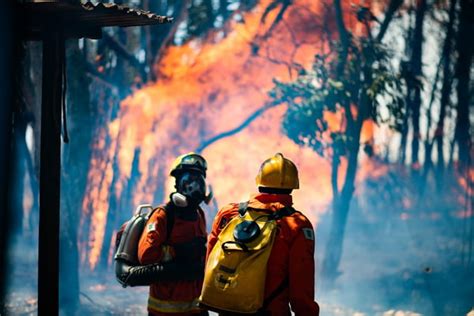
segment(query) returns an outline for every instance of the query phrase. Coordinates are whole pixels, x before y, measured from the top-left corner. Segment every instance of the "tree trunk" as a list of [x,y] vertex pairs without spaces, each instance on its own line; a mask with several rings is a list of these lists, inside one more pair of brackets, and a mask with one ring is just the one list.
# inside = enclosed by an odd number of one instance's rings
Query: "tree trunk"
[[222,18],[223,24],[225,23],[230,15],[230,13],[227,8],[228,4],[228,0],[219,0],[219,11],[218,9],[219,14]]
[[450,6],[448,23],[446,27],[446,36],[442,52],[443,64],[443,80],[441,93],[440,108],[439,116],[437,126],[435,131],[434,140],[436,142],[437,150],[437,188],[441,189],[442,182],[445,164],[444,153],[444,122],[447,108],[449,104],[452,88],[451,89],[452,82],[451,61],[452,41],[454,30],[453,25],[454,25],[456,6],[457,0],[452,0]]
[[27,155],[29,155],[26,143],[26,129],[28,123],[24,113],[20,113],[16,112],[14,116],[13,135],[14,135],[13,146],[12,170],[11,187],[11,209],[14,210],[11,215],[11,233],[14,238],[16,237],[20,238],[23,233],[23,220],[25,212],[23,207],[25,183],[25,178],[27,170]]
[[69,130],[71,137],[69,144],[63,144],[61,203],[60,265],[60,308],[67,314],[74,314],[77,310],[79,303],[79,291],[80,287],[79,276],[78,226],[87,179],[88,169],[91,156],[90,146],[92,138],[93,120],[94,115],[89,104],[89,90],[90,80],[86,73],[86,60],[79,48],[77,40],[71,40],[67,45],[67,64],[75,66],[69,68],[68,75],[69,90],[68,97],[68,116]]
[[474,45],[472,40],[467,40],[474,33],[474,25],[472,22],[472,12],[474,12],[474,2],[467,0],[461,0],[461,9],[459,17],[459,28],[457,36],[457,45],[458,57],[456,67],[457,89],[457,114],[455,132],[455,139],[458,147],[459,163],[461,168],[469,166],[471,141],[470,136],[469,106],[470,102],[470,78],[472,62],[473,49]]
[[[108,267],[108,262],[110,251],[111,242],[113,237],[113,232],[117,227],[116,215],[119,210],[119,205],[121,197],[117,196],[115,189],[120,178],[120,172],[118,164],[118,150],[119,146],[117,144],[112,165],[113,173],[113,178],[110,187],[108,212],[107,213],[105,227],[103,241],[99,259],[99,268],[105,271]],[[119,136],[116,141],[119,144],[120,138]]]
[[420,119],[421,97],[421,82],[420,82],[422,74],[422,47],[424,38],[423,35],[423,29],[425,13],[427,8],[427,0],[420,0],[416,13],[415,27],[412,44],[411,70],[413,78],[413,81],[411,89],[411,93],[410,104],[413,133],[411,161],[412,165],[417,169],[419,162],[419,145],[421,136],[420,131]]
[[[359,128],[359,136],[355,137],[348,159],[348,164],[343,187],[340,193],[337,192],[337,184],[335,187],[333,180],[333,209],[332,221],[328,240],[326,246],[325,254],[322,265],[322,275],[324,282],[324,286],[330,288],[341,273],[339,270],[340,261],[342,256],[344,238],[347,219],[350,203],[354,190],[354,183],[357,169],[360,132]],[[333,174],[332,178],[337,177],[337,173],[332,169]],[[338,164],[333,164],[332,168],[338,168]]]
[[[138,184],[142,175],[139,169],[139,164],[141,152],[141,148],[137,147],[134,152],[134,157],[132,163],[131,174],[130,178],[127,182],[124,191],[124,197],[121,201],[120,206],[121,212],[117,216],[118,220],[117,227],[125,222],[136,209],[137,205],[134,205],[134,194],[136,191],[137,184]],[[154,192],[154,196],[152,201],[143,201],[143,203],[147,202],[152,204],[157,203],[163,201],[163,192],[164,188],[161,184]],[[157,171],[156,178],[152,179],[158,183],[165,183],[163,172]],[[157,196],[160,192],[161,196]],[[161,170],[164,168],[159,168]]]
[[432,87],[430,100],[427,113],[427,124],[424,144],[425,152],[425,159],[422,178],[421,187],[421,195],[422,195],[426,186],[427,179],[428,175],[431,170],[433,166],[432,154],[432,150],[434,142],[430,136],[430,133],[432,121],[432,107],[435,99],[435,95],[437,90],[440,73],[441,65],[443,61],[443,57],[442,56],[438,64],[436,73],[434,81]]
[[[404,108],[404,113],[403,120],[400,133],[401,137],[399,152],[399,160],[400,164],[404,165],[406,163],[407,157],[408,131],[409,133],[409,119],[411,116],[410,101],[411,83],[410,79],[411,75],[410,67],[408,62],[400,62],[400,72],[403,76],[407,86]],[[408,57],[411,53],[412,49],[411,44],[412,43],[414,26],[413,10],[412,6],[408,9],[408,13],[409,25],[405,37],[405,49],[404,54]]]
[[[10,231],[14,242],[16,238],[24,240],[23,222],[26,213],[23,206],[25,191],[25,180],[26,174],[30,172],[29,165],[31,158],[26,142],[26,130],[28,125],[34,121],[34,105],[35,94],[33,81],[31,67],[32,66],[30,45],[23,43],[18,43],[16,52],[20,69],[15,72],[16,76],[15,80],[16,88],[14,92],[15,105],[13,116],[13,133],[12,150],[10,159],[12,171],[10,181],[10,206],[13,211],[10,216],[11,224]],[[35,174],[28,174],[33,181]],[[33,195],[33,200],[37,197]]]
[[408,119],[410,115],[410,112],[408,106],[408,102],[406,102],[405,105],[405,114],[403,118],[403,123],[401,131],[401,139],[399,153],[399,160],[401,164],[405,164],[406,160],[406,152],[407,148],[408,132],[409,128],[408,123]]
[[174,19],[173,23],[170,23],[163,25],[150,26],[150,30],[151,38],[157,38],[151,41],[152,46],[150,50],[154,57],[154,62],[150,66],[150,76],[152,80],[156,80],[159,76],[158,65],[160,60],[164,54],[164,50],[171,44],[172,44],[179,25],[187,16],[187,10],[188,4],[190,0],[182,0],[174,2],[173,10],[173,15]]

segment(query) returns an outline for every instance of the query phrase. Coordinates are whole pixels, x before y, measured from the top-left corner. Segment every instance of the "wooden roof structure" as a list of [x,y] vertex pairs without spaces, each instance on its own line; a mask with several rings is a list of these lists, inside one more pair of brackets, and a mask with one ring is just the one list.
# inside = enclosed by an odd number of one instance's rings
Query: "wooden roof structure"
[[171,17],[162,16],[146,11],[112,3],[99,3],[72,1],[35,0],[18,3],[16,9],[17,22],[15,27],[22,35],[22,40],[39,40],[43,42],[43,68],[41,118],[39,227],[38,272],[38,315],[52,316],[59,314],[59,255],[60,211],[60,177],[61,127],[58,123],[65,114],[63,93],[65,74],[65,41],[69,38],[80,38],[84,37],[98,39],[102,34],[102,27],[118,26],[125,27],[161,24],[173,22]]
[[102,27],[118,26],[123,27],[163,24],[172,22],[173,18],[166,16],[161,16],[151,12],[113,3],[95,3],[91,2],[81,3],[73,3],[61,1],[43,1],[27,2],[21,5],[20,21],[24,27],[23,31],[26,39],[35,40],[40,40],[45,26],[51,24],[62,27],[64,34],[70,38],[84,37],[95,38],[100,38]]

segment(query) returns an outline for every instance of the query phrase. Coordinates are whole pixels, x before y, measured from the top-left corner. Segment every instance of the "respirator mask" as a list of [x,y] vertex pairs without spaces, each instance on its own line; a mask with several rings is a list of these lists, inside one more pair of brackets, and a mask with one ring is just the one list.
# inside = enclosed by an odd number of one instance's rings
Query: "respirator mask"
[[197,172],[186,171],[176,177],[176,192],[172,193],[171,199],[174,204],[179,207],[196,206],[205,200],[206,204],[212,198],[210,194],[206,196],[206,184],[205,179],[203,175]]

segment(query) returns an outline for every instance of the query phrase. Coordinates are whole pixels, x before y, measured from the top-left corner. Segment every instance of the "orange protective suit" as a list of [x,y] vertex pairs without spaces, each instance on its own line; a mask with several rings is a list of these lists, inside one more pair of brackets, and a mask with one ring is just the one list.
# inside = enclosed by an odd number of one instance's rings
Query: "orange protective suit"
[[[176,255],[173,250],[176,245],[192,242],[195,238],[205,238],[207,237],[204,213],[200,210],[184,210],[190,212],[196,212],[194,218],[184,218],[175,213],[173,227],[168,238],[167,229],[167,222],[168,218],[164,209],[160,207],[152,214],[145,227],[139,243],[138,256],[140,263],[144,265],[154,263],[165,262]],[[172,314],[176,316],[195,315],[201,313],[196,303],[201,291],[202,283],[202,279],[191,281],[163,281],[150,286],[148,305],[148,312],[152,315],[168,315]]]
[[[271,316],[290,315],[289,303],[296,316],[310,316],[319,315],[319,306],[314,300],[315,287],[314,282],[315,269],[314,256],[315,241],[313,228],[309,220],[301,212],[296,212],[277,221],[277,233],[267,265],[267,272],[264,296],[267,300],[282,284],[287,284],[284,288],[269,304],[265,311]],[[248,208],[263,209],[273,212],[286,206],[292,206],[292,196],[284,194],[266,194],[262,193],[251,197],[248,204]],[[219,233],[232,218],[238,215],[239,204],[229,204],[221,209],[216,216],[208,241],[207,256],[209,256],[210,252],[216,243]]]

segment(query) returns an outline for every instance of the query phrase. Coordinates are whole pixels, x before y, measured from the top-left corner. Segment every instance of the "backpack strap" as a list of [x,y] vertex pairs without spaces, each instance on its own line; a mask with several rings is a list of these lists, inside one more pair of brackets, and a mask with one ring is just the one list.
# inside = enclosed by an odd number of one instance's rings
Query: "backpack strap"
[[203,209],[199,206],[198,205],[197,211],[200,217],[204,220],[205,220],[205,213]]
[[166,204],[161,207],[164,211],[166,215],[167,222],[166,238],[165,242],[167,242],[169,239],[171,235],[172,230],[174,225],[175,219],[175,213],[173,209],[167,206],[169,205]]
[[239,203],[239,206],[238,211],[240,215],[240,216],[244,216],[247,210],[247,209],[249,202],[247,201],[245,202],[243,202]]
[[[289,284],[289,280],[287,276],[282,282],[264,301],[262,306],[257,313],[257,315],[266,315],[266,310],[273,300],[281,294],[284,290],[288,288]],[[291,206],[284,206],[286,207],[282,208],[275,212],[271,215],[271,219],[276,220],[280,219],[287,216],[291,216],[293,213],[298,212]]]
[[286,206],[278,210],[271,215],[269,219],[277,220],[287,216],[291,216],[293,213],[298,212],[291,206]]

